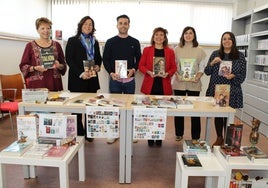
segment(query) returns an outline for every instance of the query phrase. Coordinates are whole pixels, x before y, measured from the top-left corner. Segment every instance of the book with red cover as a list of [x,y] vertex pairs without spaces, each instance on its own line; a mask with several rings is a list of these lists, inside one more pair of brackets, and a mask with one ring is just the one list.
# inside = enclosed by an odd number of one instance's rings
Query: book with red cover
[[68,146],[54,146],[52,147],[51,147],[45,155],[46,158],[49,158],[47,157],[51,158],[60,159],[64,158],[67,153],[67,152],[69,148]]

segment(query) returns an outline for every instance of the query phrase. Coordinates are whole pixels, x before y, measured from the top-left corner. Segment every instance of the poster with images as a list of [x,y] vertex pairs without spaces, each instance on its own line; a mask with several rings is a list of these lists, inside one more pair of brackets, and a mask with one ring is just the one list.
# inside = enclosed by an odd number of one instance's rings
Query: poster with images
[[41,137],[60,138],[66,138],[67,136],[67,131],[66,133],[67,127],[67,117],[66,115],[58,114],[39,114],[39,136]]
[[148,110],[148,108],[134,108],[134,118],[133,135],[133,139],[143,139],[148,140],[146,139],[160,140],[164,140],[165,138],[166,129],[166,125],[167,109],[165,108],[160,109],[158,108]]
[[90,138],[118,138],[119,136],[119,108],[117,107],[107,107],[101,106],[103,107],[93,106],[88,106],[86,107],[87,137]]

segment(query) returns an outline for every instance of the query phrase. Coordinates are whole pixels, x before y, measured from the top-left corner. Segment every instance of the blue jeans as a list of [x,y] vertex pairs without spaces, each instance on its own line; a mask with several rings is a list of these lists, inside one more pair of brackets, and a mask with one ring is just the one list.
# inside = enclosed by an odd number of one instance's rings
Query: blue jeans
[[134,94],[135,92],[135,79],[132,80],[132,81],[125,83],[110,79],[109,87],[110,93],[128,94]]

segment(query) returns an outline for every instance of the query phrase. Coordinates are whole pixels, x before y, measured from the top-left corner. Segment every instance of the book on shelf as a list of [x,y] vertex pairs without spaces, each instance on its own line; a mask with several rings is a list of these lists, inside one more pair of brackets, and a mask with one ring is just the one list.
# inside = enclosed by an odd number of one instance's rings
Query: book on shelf
[[127,60],[115,60],[115,73],[119,75],[120,78],[127,78],[127,71],[128,73],[127,68]]
[[230,92],[230,85],[226,84],[216,84],[215,87],[215,92],[214,97],[216,101],[216,104],[220,106],[220,107],[224,107],[229,106]]
[[47,69],[51,69],[54,68],[55,60],[54,52],[53,47],[48,47],[50,48],[41,48],[40,53],[40,58],[42,66]]
[[164,57],[154,57],[153,60],[153,74],[156,75],[165,75],[165,69],[166,61]]
[[94,68],[95,66],[95,61],[93,60],[83,60],[84,71],[89,73],[90,75],[90,77],[95,77],[97,76],[96,72]]
[[69,149],[69,147],[67,146],[52,146],[46,153],[44,156],[46,158],[61,159],[62,159],[66,156],[67,152]]
[[43,158],[43,157],[53,145],[51,144],[37,144],[39,143],[35,144],[27,150],[24,154],[25,157],[38,158]]
[[227,75],[231,74],[232,68],[232,61],[221,61],[219,67],[218,75],[221,76],[229,76]]
[[14,142],[5,148],[1,151],[1,154],[13,156],[20,156],[24,154],[33,144],[33,142],[32,141],[20,142],[16,141]]
[[60,96],[56,97],[51,97],[47,99],[46,104],[53,105],[62,105],[66,103],[69,99],[68,97],[63,97]]
[[202,167],[202,165],[197,155],[195,154],[182,154],[182,157],[181,155],[184,165],[187,167],[192,167],[190,168],[195,167]]
[[19,115],[16,117],[17,123],[17,133],[18,139],[22,139],[25,138],[28,140],[33,140],[31,141],[37,140],[38,134],[38,119],[37,115]]
[[194,81],[195,79],[196,74],[195,69],[195,64],[196,60],[191,58],[180,58],[180,66],[179,64],[180,68],[179,74],[180,76],[182,81]]
[[226,132],[224,141],[225,145],[229,146],[233,146],[237,148],[240,148],[242,139],[243,125],[242,123],[236,123],[234,124],[230,124],[226,126],[226,131],[224,132]]
[[193,109],[194,107],[194,105],[192,101],[185,99],[181,99],[183,100],[176,100],[177,109]]
[[248,160],[244,152],[239,148],[232,146],[221,146],[219,149],[219,151],[224,158],[229,162],[233,162],[240,163],[247,162]]
[[252,162],[257,163],[266,163],[267,165],[268,161],[268,155],[261,150],[261,149],[256,146],[246,146],[248,147],[243,147],[243,150],[246,155]]
[[189,153],[209,153],[211,152],[211,148],[209,144],[205,141],[199,141],[195,142],[192,140],[184,140],[183,145],[183,151]]

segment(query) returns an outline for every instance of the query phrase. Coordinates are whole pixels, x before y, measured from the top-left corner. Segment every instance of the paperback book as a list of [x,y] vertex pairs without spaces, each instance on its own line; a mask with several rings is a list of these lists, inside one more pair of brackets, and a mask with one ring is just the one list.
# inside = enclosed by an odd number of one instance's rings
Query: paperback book
[[198,141],[194,142],[193,140],[184,140],[183,147],[183,151],[189,153],[210,153],[211,151],[210,145],[205,141]]
[[219,67],[219,73],[218,71],[219,76],[229,76],[227,75],[231,74],[232,68],[232,61],[221,61]]
[[246,155],[252,162],[259,163],[268,163],[268,155],[265,153],[259,148],[255,146],[251,147],[253,146],[249,146],[247,147],[243,147],[243,150]]
[[14,142],[10,145],[2,150],[1,153],[1,154],[13,156],[20,156],[24,154],[33,144],[33,142],[29,141],[24,142],[20,143],[17,141]]
[[182,81],[191,81],[195,80],[195,76],[196,74],[195,69],[194,65],[195,67],[195,59],[187,58],[180,58],[180,66],[179,64],[180,68],[179,74],[180,76]]
[[52,97],[47,99],[46,104],[55,105],[62,105],[66,103],[69,99],[68,97],[63,97],[57,96],[59,97]]
[[34,89],[22,89],[22,100],[23,102],[32,103],[43,103],[47,100],[48,94],[48,89],[46,88],[38,88]]
[[181,99],[183,100],[176,100],[177,109],[193,109],[194,107],[193,102],[189,100]]
[[67,152],[69,148],[68,146],[52,146],[47,152],[44,156],[46,158],[61,159],[63,159],[67,153]]
[[96,77],[97,75],[95,70],[94,69],[95,65],[95,61],[93,60],[83,60],[84,70],[84,71],[89,73],[90,75],[90,77]]
[[240,148],[241,144],[243,128],[243,124],[239,124],[241,123],[237,124],[231,124],[228,126],[226,128],[225,145],[230,146],[237,147],[235,148]]
[[153,60],[153,74],[156,75],[164,75],[165,73],[165,67],[166,61],[164,57],[154,57]]
[[53,47],[49,47],[51,48],[41,48],[40,52],[40,56],[41,62],[43,67],[47,69],[51,69],[54,68],[55,59]]
[[160,99],[158,101],[158,106],[161,108],[175,108],[173,109],[177,108],[177,106],[175,102],[170,100]]
[[34,144],[30,149],[25,152],[24,156],[34,158],[43,158],[43,157],[53,145],[51,144]]
[[120,78],[127,78],[127,60],[115,60],[115,73],[119,75]]
[[216,84],[215,87],[215,93],[214,97],[216,101],[216,104],[220,106],[221,107],[225,107],[229,106],[230,92],[230,85],[226,84]]
[[202,165],[197,155],[195,154],[183,154],[182,157],[183,162],[186,167],[202,167]]

